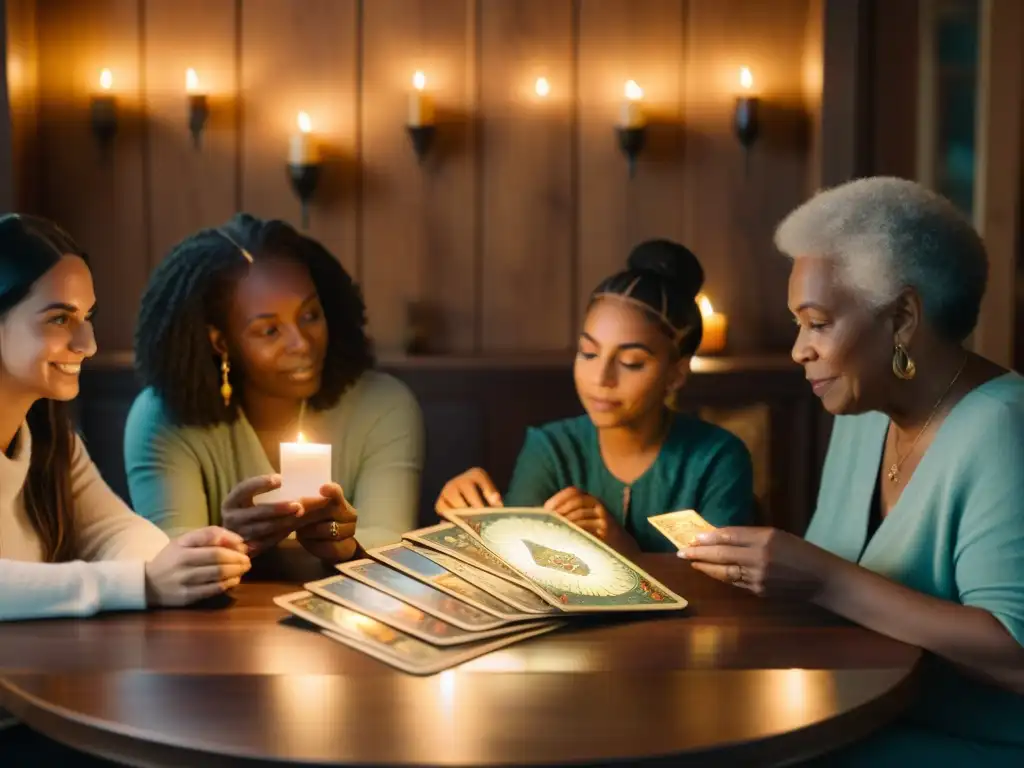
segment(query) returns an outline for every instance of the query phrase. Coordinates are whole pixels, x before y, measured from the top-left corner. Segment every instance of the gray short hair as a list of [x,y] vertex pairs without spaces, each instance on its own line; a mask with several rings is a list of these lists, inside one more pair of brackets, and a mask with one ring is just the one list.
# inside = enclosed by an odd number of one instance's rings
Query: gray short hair
[[777,227],[774,240],[777,248],[788,257],[818,256],[836,258],[844,285],[876,309],[895,299],[903,288],[912,287],[920,294],[926,319],[945,338],[958,342],[970,335],[976,325],[988,274],[988,259],[982,239],[965,216],[948,200],[913,181],[890,177],[873,177],[855,180],[821,192],[790,213]]

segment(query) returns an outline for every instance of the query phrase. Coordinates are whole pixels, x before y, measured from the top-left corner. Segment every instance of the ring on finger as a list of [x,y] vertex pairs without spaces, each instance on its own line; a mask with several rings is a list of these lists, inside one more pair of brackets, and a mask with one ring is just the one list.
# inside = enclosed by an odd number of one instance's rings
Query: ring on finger
[[728,573],[728,578],[731,583],[739,583],[743,581],[744,575],[742,566],[735,564],[729,566]]
[[340,524],[336,521],[331,521],[328,527],[329,536],[333,539],[337,539],[340,538],[341,528]]

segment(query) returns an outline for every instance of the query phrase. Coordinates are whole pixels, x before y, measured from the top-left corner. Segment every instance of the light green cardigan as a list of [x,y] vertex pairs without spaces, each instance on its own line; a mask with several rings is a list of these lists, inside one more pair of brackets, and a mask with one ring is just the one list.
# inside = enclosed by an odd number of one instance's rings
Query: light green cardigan
[[[412,393],[401,381],[382,373],[368,370],[329,411],[305,413],[308,430],[319,441],[332,443],[332,479],[345,490],[346,497],[358,511],[357,539],[365,549],[399,541],[401,534],[416,526],[424,448],[422,413]],[[221,521],[221,504],[233,487],[243,479],[273,472],[273,467],[244,413],[235,423],[206,428],[175,427],[161,398],[150,388],[138,395],[128,415],[124,443],[125,463],[132,505],[136,511],[172,536]]]

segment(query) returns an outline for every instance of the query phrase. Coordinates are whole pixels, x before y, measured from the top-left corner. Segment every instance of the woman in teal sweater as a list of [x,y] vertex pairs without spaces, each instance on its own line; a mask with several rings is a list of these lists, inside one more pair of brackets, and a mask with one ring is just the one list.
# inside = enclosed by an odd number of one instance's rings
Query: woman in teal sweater
[[826,410],[836,416],[816,509],[805,539],[769,529],[733,528],[705,534],[680,554],[703,572],[757,593],[807,599],[879,633],[926,650],[918,701],[901,723],[844,752],[823,757],[826,766],[1024,766],[1024,378],[964,349],[964,342],[976,325],[987,278],[987,257],[980,237],[950,203],[908,180],[878,178],[855,181],[820,194],[790,215],[779,227],[775,243],[793,259],[788,302],[800,328],[792,351]]
[[647,520],[651,516],[682,509],[695,509],[715,526],[740,525],[753,521],[752,463],[745,445],[728,431],[675,410],[676,397],[688,378],[691,360],[702,339],[702,320],[695,300],[705,275],[696,257],[682,245],[658,239],[640,244],[629,257],[626,269],[604,280],[592,293],[580,337],[574,368],[575,385],[586,415],[529,429],[507,493],[503,499],[484,470],[472,469],[447,483],[435,505],[440,515],[451,508],[492,506],[547,507],[622,551],[675,551],[671,545]]
[[[330,252],[286,223],[240,214],[222,228],[202,230],[179,243],[154,272],[143,300],[136,333],[136,366],[144,387],[129,413],[125,437],[125,460],[131,498],[136,511],[172,534],[217,523],[243,536],[253,556],[267,552],[293,533],[303,547],[325,563],[351,559],[359,550],[397,541],[403,532],[415,527],[423,449],[422,417],[416,400],[402,382],[374,370],[374,356],[365,329],[365,309],[359,288]],[[331,444],[331,480],[316,498],[268,500],[259,496],[280,486],[279,444],[296,441],[300,432],[308,442]]]

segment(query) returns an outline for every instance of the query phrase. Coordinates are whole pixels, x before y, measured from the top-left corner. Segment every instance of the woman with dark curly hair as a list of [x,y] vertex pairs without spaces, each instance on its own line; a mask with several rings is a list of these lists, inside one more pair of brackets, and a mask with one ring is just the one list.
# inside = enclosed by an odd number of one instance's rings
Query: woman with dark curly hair
[[[415,525],[422,459],[422,418],[416,399],[400,381],[374,370],[372,345],[365,333],[365,308],[360,290],[337,260],[320,244],[283,222],[239,214],[223,227],[202,230],[177,245],[154,272],[142,301],[135,339],[136,368],[144,388],[133,405],[125,429],[125,462],[134,509],[170,533],[188,530],[215,522],[243,536],[253,556],[271,549],[293,532],[310,553],[329,563],[348,560],[360,549],[393,542]],[[257,497],[280,487],[279,445],[294,440],[300,428],[307,440],[332,445],[332,480],[321,489],[322,498],[261,502]]]

